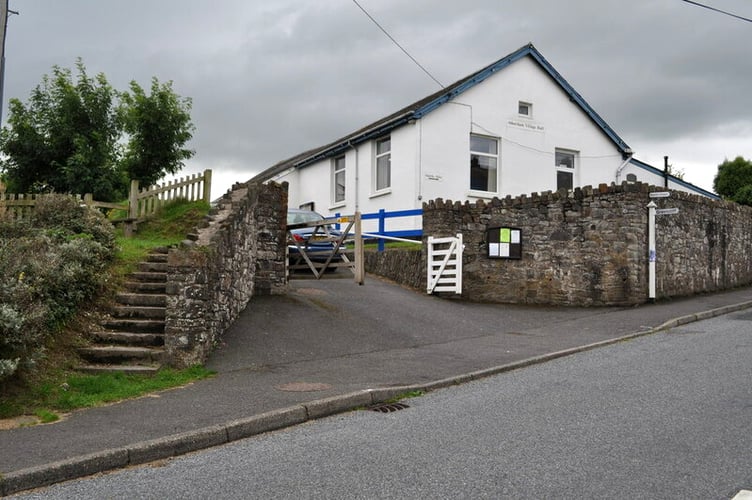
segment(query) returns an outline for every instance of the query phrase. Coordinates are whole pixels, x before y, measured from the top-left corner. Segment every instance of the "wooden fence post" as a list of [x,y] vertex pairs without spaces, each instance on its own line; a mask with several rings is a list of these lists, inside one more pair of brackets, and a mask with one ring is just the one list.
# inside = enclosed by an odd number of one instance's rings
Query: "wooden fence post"
[[133,219],[138,218],[138,200],[139,180],[132,180],[130,188],[129,197],[128,218]]
[[364,248],[362,234],[361,212],[356,212],[354,215],[355,220],[354,225],[355,236],[354,249],[354,258],[355,262],[354,277],[355,282],[359,285],[363,285],[364,283],[365,272],[364,253]]
[[204,171],[203,197],[203,200],[207,203],[211,203],[211,188],[212,170],[208,169]]

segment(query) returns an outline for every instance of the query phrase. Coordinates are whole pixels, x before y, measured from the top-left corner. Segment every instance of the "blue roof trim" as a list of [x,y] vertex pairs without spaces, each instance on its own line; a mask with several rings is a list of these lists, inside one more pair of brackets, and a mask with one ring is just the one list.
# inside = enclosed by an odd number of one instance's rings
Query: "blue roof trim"
[[520,59],[530,54],[531,49],[535,50],[531,44],[521,48],[471,76],[470,78],[448,92],[440,96],[416,110],[413,115],[416,119],[421,118],[445,103],[469,89],[482,82],[494,74]]
[[447,93],[440,96],[416,110],[413,116],[417,119],[422,117],[453,98],[485,80],[494,74],[526,56],[531,56],[570,97],[598,126],[620,150],[624,154],[631,152],[630,148],[570,84],[566,81],[532,44],[528,44],[473,75],[467,80]]
[[[673,175],[669,175],[669,179],[670,181],[698,194],[717,200],[721,200],[720,196],[681,179]],[[663,170],[659,169],[639,160],[633,158],[629,161],[633,165],[656,175],[663,176],[664,174]]]

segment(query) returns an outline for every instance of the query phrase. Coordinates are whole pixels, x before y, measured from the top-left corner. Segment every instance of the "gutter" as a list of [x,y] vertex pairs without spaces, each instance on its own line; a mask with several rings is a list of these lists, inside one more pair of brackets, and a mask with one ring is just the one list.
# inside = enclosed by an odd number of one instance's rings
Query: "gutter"
[[626,157],[621,165],[617,168],[615,176],[615,181],[618,186],[619,180],[622,172],[625,167],[630,163],[634,155],[633,151],[630,149],[626,149],[625,152]]

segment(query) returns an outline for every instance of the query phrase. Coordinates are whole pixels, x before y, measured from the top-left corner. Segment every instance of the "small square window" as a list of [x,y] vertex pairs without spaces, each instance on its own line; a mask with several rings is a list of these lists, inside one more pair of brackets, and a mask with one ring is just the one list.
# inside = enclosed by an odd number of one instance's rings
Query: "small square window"
[[532,117],[532,104],[527,102],[520,101],[518,105],[518,111],[519,115],[524,116],[530,118]]

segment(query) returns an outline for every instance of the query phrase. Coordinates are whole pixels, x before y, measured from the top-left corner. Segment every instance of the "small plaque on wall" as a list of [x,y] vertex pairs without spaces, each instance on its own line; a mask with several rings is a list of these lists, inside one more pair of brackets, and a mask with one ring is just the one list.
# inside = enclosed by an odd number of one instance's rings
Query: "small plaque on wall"
[[520,228],[504,227],[489,228],[487,232],[488,258],[512,259],[521,259],[522,255],[521,232]]

